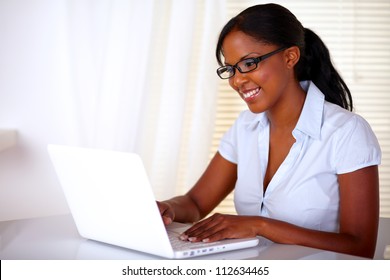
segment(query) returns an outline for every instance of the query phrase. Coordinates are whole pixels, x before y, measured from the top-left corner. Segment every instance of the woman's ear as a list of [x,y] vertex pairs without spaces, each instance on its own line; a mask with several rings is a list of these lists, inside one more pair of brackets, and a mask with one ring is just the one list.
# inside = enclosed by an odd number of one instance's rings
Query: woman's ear
[[288,48],[285,52],[286,63],[288,68],[291,69],[295,68],[294,67],[298,62],[300,58],[300,50],[297,46],[293,46],[293,47]]

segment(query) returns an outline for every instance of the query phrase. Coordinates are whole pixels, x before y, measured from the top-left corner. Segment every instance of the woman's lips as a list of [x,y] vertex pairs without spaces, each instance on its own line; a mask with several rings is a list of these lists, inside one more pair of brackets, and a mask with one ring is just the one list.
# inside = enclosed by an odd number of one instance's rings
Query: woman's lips
[[243,98],[245,101],[249,101],[253,99],[254,98],[259,95],[260,91],[261,88],[258,88],[244,92],[241,92],[241,94]]

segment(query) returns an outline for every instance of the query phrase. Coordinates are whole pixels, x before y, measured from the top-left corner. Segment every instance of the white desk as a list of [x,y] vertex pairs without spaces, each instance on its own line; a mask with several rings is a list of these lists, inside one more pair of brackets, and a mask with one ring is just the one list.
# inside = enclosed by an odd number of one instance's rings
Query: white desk
[[[79,236],[73,220],[70,215],[48,217],[22,220],[0,222],[0,259],[5,260],[14,260],[21,259],[32,260],[36,259],[41,260],[48,260],[50,259],[61,260],[87,259],[91,260],[102,259],[126,260],[133,259],[141,260],[148,259],[158,259],[158,257],[106,244],[85,239]],[[200,257],[195,259],[266,259],[270,260],[281,259],[285,260],[294,259],[361,259],[353,256],[299,246],[275,244],[265,240],[261,239],[261,245],[253,248]],[[380,230],[375,258],[382,259],[385,245],[390,244],[390,219],[384,219],[382,218],[380,222]]]

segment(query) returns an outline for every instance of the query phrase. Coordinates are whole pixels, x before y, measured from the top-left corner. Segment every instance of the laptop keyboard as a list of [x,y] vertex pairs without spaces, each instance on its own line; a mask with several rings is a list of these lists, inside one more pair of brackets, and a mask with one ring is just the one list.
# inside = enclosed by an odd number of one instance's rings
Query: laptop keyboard
[[204,243],[202,242],[197,242],[195,243],[187,241],[184,241],[180,239],[178,234],[173,232],[168,232],[169,239],[171,243],[174,250],[181,250],[192,249],[196,248],[209,247],[216,244],[220,243],[219,241],[215,242]]

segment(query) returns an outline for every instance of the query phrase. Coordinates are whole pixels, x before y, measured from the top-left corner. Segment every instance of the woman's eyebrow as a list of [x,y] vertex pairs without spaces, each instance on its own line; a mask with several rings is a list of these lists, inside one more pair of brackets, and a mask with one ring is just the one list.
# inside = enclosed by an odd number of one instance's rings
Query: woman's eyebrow
[[255,57],[259,56],[259,54],[255,52],[253,52],[248,54],[247,54],[240,58],[235,64],[231,64],[225,61],[224,60],[224,65],[234,65],[241,61],[246,59],[250,57],[248,56],[255,55],[257,56]]

